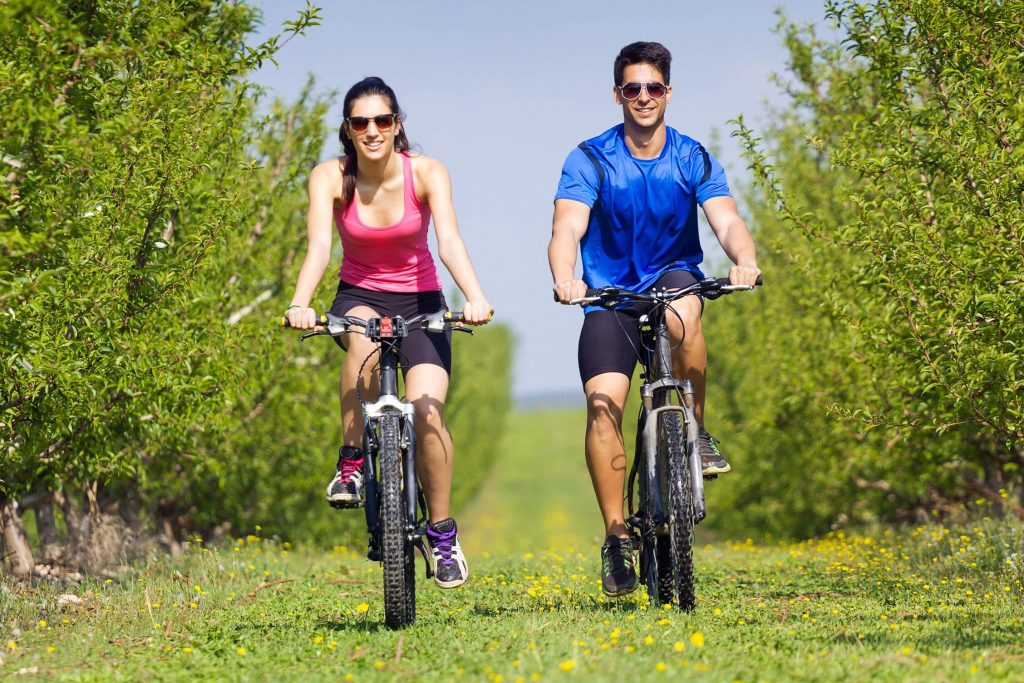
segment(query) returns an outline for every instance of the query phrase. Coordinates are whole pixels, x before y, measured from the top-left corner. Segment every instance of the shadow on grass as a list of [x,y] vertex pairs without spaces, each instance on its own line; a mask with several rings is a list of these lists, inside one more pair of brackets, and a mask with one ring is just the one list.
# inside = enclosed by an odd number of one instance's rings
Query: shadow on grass
[[[954,623],[936,623],[923,621],[915,625],[913,640],[916,649],[928,653],[934,652],[996,650],[1006,652],[1021,652],[1021,633],[1017,625],[1000,623],[982,617]],[[865,630],[859,638],[855,628],[833,636],[833,642],[866,645],[884,649],[898,649],[907,643],[909,633],[905,630],[893,631]]]
[[343,618],[339,619],[322,619],[317,622],[319,626],[327,630],[335,632],[352,632],[356,631],[368,633],[376,633],[389,630],[385,627],[383,622],[360,617]]
[[642,612],[641,606],[633,601],[610,601],[603,603],[588,599],[584,602],[567,602],[559,601],[552,604],[534,605],[500,605],[478,604],[471,607],[470,611],[474,616],[491,617],[518,615],[537,614],[542,612],[594,614],[607,613],[615,613],[624,614]]

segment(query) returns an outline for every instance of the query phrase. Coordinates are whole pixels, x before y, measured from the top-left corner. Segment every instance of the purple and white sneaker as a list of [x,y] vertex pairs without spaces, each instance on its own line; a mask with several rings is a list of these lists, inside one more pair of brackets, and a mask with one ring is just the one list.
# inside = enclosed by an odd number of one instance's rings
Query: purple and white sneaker
[[468,566],[457,537],[457,527],[454,518],[448,518],[434,524],[427,524],[426,536],[430,550],[430,560],[434,576],[434,581],[439,587],[447,589],[454,588],[464,583],[468,577]]
[[340,449],[336,475],[327,488],[327,500],[333,507],[350,508],[361,507],[364,503],[364,493],[362,484],[364,459],[361,449],[349,446],[344,446]]

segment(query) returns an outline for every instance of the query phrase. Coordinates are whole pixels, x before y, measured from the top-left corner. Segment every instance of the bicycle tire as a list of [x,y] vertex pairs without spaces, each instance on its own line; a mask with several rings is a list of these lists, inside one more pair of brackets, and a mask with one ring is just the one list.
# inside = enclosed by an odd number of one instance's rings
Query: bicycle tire
[[407,513],[402,488],[401,454],[399,437],[400,427],[398,415],[384,415],[379,422],[380,438],[379,463],[381,511],[381,536],[385,614],[385,623],[388,628],[399,629],[411,625],[415,617],[415,594],[413,550],[407,534]]
[[660,471],[668,475],[668,496],[669,506],[668,535],[670,543],[670,559],[672,578],[672,592],[670,601],[685,611],[692,611],[696,605],[693,564],[694,523],[689,463],[684,448],[685,441],[681,414],[676,411],[667,411],[659,416],[658,436],[659,460],[669,466]]
[[[649,516],[652,510],[652,506],[646,483],[646,477],[638,476],[639,509],[646,512],[640,536],[640,573],[652,605],[673,604],[673,577],[670,540],[667,532],[659,533]],[[643,459],[643,427],[647,416],[642,414],[638,421],[636,447],[637,462]],[[662,486],[661,495],[663,501],[667,496],[667,486]],[[666,477],[659,474],[659,482],[664,484]],[[664,462],[658,462],[659,468],[664,468]]]

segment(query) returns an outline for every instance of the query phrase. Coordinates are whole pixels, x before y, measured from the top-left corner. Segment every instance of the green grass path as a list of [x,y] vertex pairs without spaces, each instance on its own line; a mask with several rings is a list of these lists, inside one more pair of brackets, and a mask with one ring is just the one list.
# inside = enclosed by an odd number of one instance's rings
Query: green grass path
[[442,592],[420,577],[417,624],[399,634],[383,629],[379,568],[361,557],[363,548],[336,547],[332,552],[291,546],[252,535],[220,548],[192,547],[182,558],[158,558],[115,581],[93,580],[77,586],[1,584],[0,597],[0,676],[11,680],[326,681],[618,681],[980,681],[1024,679],[1024,623],[1022,619],[1024,526],[983,519],[960,530],[937,526],[854,535],[837,534],[805,543],[762,545],[743,540],[702,546],[697,554],[699,607],[692,615],[649,605],[641,593],[611,603],[600,594],[596,550],[601,530],[581,454],[582,421],[577,413],[515,415],[494,473],[471,506],[459,513],[474,577],[462,589]]
[[582,411],[551,411],[542,413],[512,414],[498,461],[489,479],[471,503],[458,516],[464,548],[470,558],[485,554],[522,553],[535,549],[566,548],[582,549],[601,542],[601,524],[583,454],[585,416]]

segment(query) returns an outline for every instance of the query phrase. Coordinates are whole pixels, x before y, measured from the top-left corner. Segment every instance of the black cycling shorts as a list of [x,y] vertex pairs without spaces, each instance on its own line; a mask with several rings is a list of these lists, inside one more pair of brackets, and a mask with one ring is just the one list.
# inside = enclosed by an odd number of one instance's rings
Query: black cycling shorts
[[[578,349],[578,360],[580,376],[584,387],[591,378],[603,373],[616,372],[631,378],[637,362],[641,360],[642,351],[639,330],[639,319],[650,307],[645,304],[635,304],[619,310],[596,310],[586,314],[580,335]],[[683,270],[673,270],[662,275],[647,292],[662,288],[675,289],[689,286],[698,281],[693,273]]]
[[[357,306],[367,306],[381,316],[409,318],[421,314],[433,314],[440,310],[448,310],[442,291],[402,292],[385,292],[365,289],[340,281],[330,312],[336,316],[343,316]],[[451,370],[451,331],[446,329],[444,333],[427,332],[415,325],[401,342],[401,356],[403,375],[417,364],[430,364],[442,367],[450,376]],[[342,349],[346,349],[341,337],[334,337],[335,341]]]

